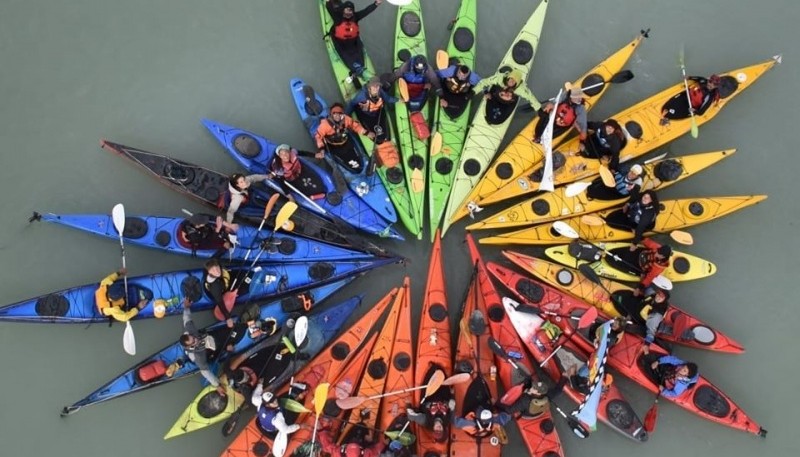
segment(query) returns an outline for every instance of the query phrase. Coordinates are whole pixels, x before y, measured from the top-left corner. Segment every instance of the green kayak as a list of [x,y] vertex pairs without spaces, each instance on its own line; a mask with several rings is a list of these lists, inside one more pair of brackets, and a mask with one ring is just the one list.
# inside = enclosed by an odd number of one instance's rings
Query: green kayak
[[356,86],[356,77],[360,84],[365,84],[367,80],[375,74],[373,65],[365,50],[364,53],[364,72],[358,76],[351,76],[351,72],[337,52],[334,46],[330,32],[333,25],[333,20],[326,7],[327,0],[319,0],[320,12],[324,40],[332,66],[336,81],[344,101],[348,101],[353,98],[359,89]]
[[[470,126],[455,177],[453,181],[448,203],[443,222],[442,234],[444,234],[451,224],[451,218],[464,200],[482,176],[495,154],[513,118],[513,112],[501,123],[492,125],[487,122],[485,116],[487,109],[486,99],[482,99]],[[521,76],[520,85],[525,85],[534,60],[548,6],[548,0],[543,0],[526,23],[501,61],[497,74],[504,74],[512,71],[519,72]]]
[[[461,114],[453,118],[436,102],[434,118],[434,131],[442,136],[441,148],[435,151],[431,148],[430,155],[431,164],[428,175],[430,231],[433,238],[442,218],[450,191],[452,180],[456,170],[454,164],[459,161],[469,123],[470,103],[468,103]],[[462,0],[456,17],[454,21],[447,49],[450,64],[465,65],[474,70],[475,61],[477,18],[477,0]]]
[[[401,154],[405,170],[405,177],[413,210],[413,215],[420,230],[416,232],[418,239],[422,238],[423,217],[425,205],[425,186],[427,163],[428,143],[427,139],[423,140],[418,138],[411,123],[411,114],[406,103],[396,103],[395,108],[395,118]],[[422,13],[419,0],[414,0],[408,5],[399,7],[395,32],[395,43],[394,68],[400,68],[405,61],[417,55],[427,56],[426,49],[424,26],[422,19]],[[420,111],[426,122],[429,117],[426,113],[430,107],[427,103]],[[396,96],[400,93],[396,88]]]

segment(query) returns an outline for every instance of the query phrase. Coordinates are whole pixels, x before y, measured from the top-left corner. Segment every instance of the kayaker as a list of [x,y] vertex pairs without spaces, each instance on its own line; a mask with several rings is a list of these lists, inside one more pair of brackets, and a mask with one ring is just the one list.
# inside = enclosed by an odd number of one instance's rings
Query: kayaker
[[317,436],[322,452],[334,457],[379,457],[386,447],[386,439],[377,439],[373,444],[374,429],[369,429],[364,439],[355,439],[341,445],[337,444],[333,431],[334,427],[332,421],[326,419],[320,426]]
[[619,123],[613,119],[608,119],[602,122],[587,122],[588,134],[586,140],[582,142],[580,151],[576,153],[572,152],[571,155],[580,155],[587,158],[597,159],[608,166],[610,170],[614,171],[618,170],[619,166],[620,151],[624,148],[627,143],[627,139],[623,130]]
[[297,189],[307,195],[313,195],[321,192],[310,179],[307,187],[301,178],[303,170],[302,165],[298,157],[300,153],[296,149],[292,148],[287,144],[281,144],[276,147],[275,154],[269,165],[269,176],[273,181],[279,183],[291,202],[295,200],[291,194],[292,190],[285,184],[287,182],[291,184]]
[[504,412],[496,413],[484,406],[479,406],[474,412],[470,412],[464,417],[454,417],[452,422],[455,427],[461,429],[471,436],[477,438],[486,438],[495,433],[497,429],[501,428],[513,418],[508,414]]
[[[590,373],[589,361],[579,364],[574,364],[568,367],[565,376],[573,388],[584,394],[590,393],[589,381]],[[608,337],[608,350],[621,340],[625,331],[625,327],[627,322],[625,318],[618,317],[611,320],[610,331]],[[591,325],[588,330],[588,334],[593,336],[593,345],[596,349],[600,346],[601,328],[607,321],[605,322],[596,322]],[[605,374],[603,381],[603,389],[607,388],[613,381],[613,377],[609,374]]]
[[341,164],[354,173],[361,173],[361,158],[349,133],[369,136],[370,140],[375,140],[375,133],[368,130],[350,116],[345,115],[342,103],[334,103],[330,108],[328,117],[321,119],[319,126],[315,134],[315,138],[318,152],[315,157],[319,159],[324,158],[326,150]]
[[230,176],[227,190],[221,195],[217,205],[220,210],[224,213],[224,220],[220,215],[217,220],[217,225],[220,226],[225,222],[231,225],[234,231],[238,229],[238,225],[233,223],[234,216],[241,206],[247,203],[249,199],[249,189],[251,185],[257,182],[263,182],[270,177],[264,174],[254,174],[246,176],[240,173],[235,173]]
[[475,87],[476,92],[483,91],[486,102],[485,121],[492,126],[504,123],[514,111],[520,98],[526,100],[537,111],[541,106],[539,102],[523,82],[521,73],[517,69],[504,73],[498,73],[482,80]]
[[245,311],[241,313],[240,322],[247,326],[248,335],[251,339],[256,340],[273,334],[277,331],[278,325],[277,320],[271,317],[261,318],[260,306],[256,304],[251,304]]
[[[133,318],[148,304],[149,300],[144,293],[133,286],[129,287],[129,295],[127,298],[124,283],[116,281],[120,278],[124,277],[127,273],[127,269],[123,268],[113,272],[101,280],[98,288],[95,292],[95,302],[98,310],[101,314],[119,322],[126,322]],[[128,301],[131,294],[139,298],[138,303],[132,307],[128,306]]]
[[516,398],[506,398],[505,395],[501,401],[501,406],[506,412],[514,417],[527,417],[532,418],[537,417],[550,409],[550,400],[560,395],[568,380],[567,376],[562,376],[556,384],[548,389],[546,384],[540,381],[534,381],[531,377],[527,377],[523,383],[521,394]]
[[428,63],[424,55],[416,55],[404,62],[395,72],[395,77],[404,79],[408,88],[409,99],[406,104],[410,113],[421,111],[432,89],[436,94],[441,94],[441,84],[438,76]]
[[278,433],[290,434],[300,429],[300,425],[296,424],[288,425],[277,398],[272,392],[264,391],[262,384],[259,383],[253,391],[251,398],[251,403],[257,408],[256,424],[262,433],[273,436]]
[[631,230],[634,235],[632,243],[637,244],[642,240],[644,232],[654,227],[659,209],[658,197],[654,191],[649,190],[640,194],[632,195],[628,202],[624,205],[622,209],[616,210],[606,216],[605,221],[611,227],[623,230]]
[[[424,402],[420,404],[416,410],[410,407],[406,409],[408,419],[432,431],[433,438],[437,442],[445,442],[449,436],[448,424],[455,407],[455,401],[452,396],[450,388],[445,386],[441,386],[435,392],[425,398]],[[443,367],[433,364],[427,372],[426,381],[438,370]]]
[[345,64],[351,71],[351,75],[359,76],[365,71],[364,58],[364,50],[363,43],[360,38],[359,22],[368,15],[377,9],[383,0],[377,0],[356,13],[353,1],[326,0],[326,8],[334,22],[328,33],[331,37],[335,50]]
[[587,197],[594,198],[606,200],[617,199],[623,197],[629,197],[638,193],[642,188],[644,171],[642,165],[635,164],[626,170],[622,169],[613,171],[613,175],[615,182],[615,188],[606,187],[600,178],[594,180],[587,190]]
[[456,118],[462,114],[468,105],[475,93],[475,87],[481,82],[481,77],[467,66],[453,64],[446,68],[438,71],[436,75],[440,78],[441,90],[439,97],[439,103],[445,113],[452,119]]
[[639,302],[637,309],[632,309],[630,315],[634,323],[644,325],[645,333],[644,344],[641,349],[642,353],[649,354],[649,348],[655,339],[660,326],[670,305],[669,301],[670,295],[668,291],[655,287],[653,293],[642,298]]
[[630,251],[638,254],[638,260],[637,264],[639,268],[640,280],[634,292],[636,296],[644,294],[651,286],[654,279],[661,274],[670,266],[670,259],[673,253],[672,248],[667,244],[662,245],[649,238],[642,239],[641,248],[636,244],[631,244]]
[[234,225],[225,221],[220,218],[215,222],[213,217],[205,214],[194,214],[183,222],[180,226],[179,235],[185,244],[191,246],[192,252],[192,256],[196,256],[197,249],[209,249],[218,248],[211,258],[218,258],[233,246],[230,237],[235,232]]
[[534,131],[533,143],[541,143],[541,137],[549,121],[550,114],[555,107],[556,111],[553,127],[553,138],[559,137],[569,129],[574,126],[577,130],[580,141],[580,147],[581,151],[585,149],[584,143],[588,137],[587,122],[587,112],[584,103],[583,92],[580,87],[572,87],[555,102],[551,101],[546,102],[538,111],[538,119]]
[[362,125],[368,130],[375,133],[375,139],[378,144],[389,139],[389,123],[388,114],[386,113],[387,105],[397,103],[398,99],[390,95],[383,89],[379,78],[373,77],[369,81],[364,88],[362,88],[350,102],[346,108],[345,112],[348,116],[355,112]]
[[660,125],[668,125],[671,119],[684,119],[690,117],[692,113],[698,116],[703,115],[707,110],[711,106],[720,99],[719,89],[721,84],[721,78],[717,75],[712,75],[707,79],[703,77],[695,76],[685,78],[689,84],[688,95],[684,89],[669,99],[662,107]]
[[694,363],[686,362],[679,358],[671,355],[667,355],[659,357],[654,357],[647,355],[645,361],[649,376],[657,382],[660,393],[666,398],[677,398],[699,380],[698,366]]
[[204,289],[209,297],[213,300],[215,309],[218,309],[224,318],[224,320],[229,328],[233,328],[234,322],[232,314],[225,302],[225,293],[230,291],[230,287],[232,283],[230,272],[222,268],[217,259],[210,259],[205,264]]
[[211,335],[204,335],[199,332],[193,322],[191,311],[191,302],[188,300],[184,300],[183,323],[184,332],[180,338],[180,342],[183,349],[189,360],[195,364],[203,377],[207,380],[210,385],[214,386],[220,395],[225,396],[226,394],[225,388],[220,383],[219,379],[210,368],[208,363],[209,357],[214,355],[217,350],[217,343]]

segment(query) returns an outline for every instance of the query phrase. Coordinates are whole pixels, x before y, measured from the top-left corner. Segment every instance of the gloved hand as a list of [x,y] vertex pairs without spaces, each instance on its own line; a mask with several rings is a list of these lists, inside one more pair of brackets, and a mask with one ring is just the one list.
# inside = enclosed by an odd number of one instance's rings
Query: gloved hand
[[389,445],[389,449],[393,451],[398,451],[402,449],[403,447],[403,445],[397,440],[392,440]]
[[448,402],[448,407],[451,411],[455,409],[456,403],[454,399],[450,399]]

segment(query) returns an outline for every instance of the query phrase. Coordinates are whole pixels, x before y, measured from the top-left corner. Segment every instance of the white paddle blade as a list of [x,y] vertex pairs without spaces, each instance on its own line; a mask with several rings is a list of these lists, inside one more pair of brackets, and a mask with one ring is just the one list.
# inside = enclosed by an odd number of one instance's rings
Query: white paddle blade
[[571,198],[579,195],[585,191],[591,184],[591,182],[576,182],[568,185],[565,189],[565,197]]
[[579,235],[577,231],[564,221],[555,221],[553,224],[553,229],[561,235],[571,239],[578,239]]
[[130,322],[126,322],[126,325],[123,336],[123,345],[124,351],[128,354],[132,356],[136,356],[136,345],[134,333]]
[[287,449],[288,443],[288,435],[282,432],[278,432],[273,443],[272,452],[275,457],[283,457]]
[[124,232],[125,224],[125,210],[123,204],[119,203],[113,207],[112,212],[112,218],[115,228],[120,236]]
[[388,3],[397,6],[406,6],[412,3],[413,0],[386,0]]
[[673,284],[671,280],[662,275],[658,275],[653,279],[652,283],[661,289],[669,291],[673,289]]
[[307,336],[309,327],[308,320],[307,316],[301,316],[296,320],[294,328],[294,336],[295,344],[298,346],[304,342]]

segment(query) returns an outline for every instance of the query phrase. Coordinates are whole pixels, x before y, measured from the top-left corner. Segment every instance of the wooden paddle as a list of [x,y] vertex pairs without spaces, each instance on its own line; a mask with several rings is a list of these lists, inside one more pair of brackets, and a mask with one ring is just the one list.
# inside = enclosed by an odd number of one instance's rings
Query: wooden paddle
[[[126,271],[126,259],[123,235],[126,220],[124,205],[120,203],[114,206],[112,210],[112,218],[114,226],[118,233],[120,242],[122,265],[122,269]],[[129,320],[127,320],[123,336],[123,347],[125,352],[132,356],[136,355],[136,345],[134,332]],[[127,270],[123,276],[125,301],[129,307],[133,304],[127,303],[129,299],[128,295],[127,274]]]
[[612,187],[612,188],[616,186],[616,182],[614,178],[613,174],[608,167],[607,164],[601,164],[599,171],[600,176],[603,183],[606,187]]
[[400,97],[403,102],[407,103],[409,100],[409,92],[408,88],[407,83],[401,76],[397,81],[397,86]]
[[457,374],[445,379],[444,374],[441,370],[437,370],[431,377],[429,381],[426,385],[412,387],[404,389],[366,397],[347,397],[336,401],[337,405],[343,409],[352,409],[360,405],[366,401],[404,393],[412,391],[425,389],[425,397],[429,396],[436,392],[442,386],[449,386],[463,383],[468,381],[472,378],[466,373]]
[[432,158],[442,152],[442,148],[443,142],[443,137],[438,130],[432,135],[430,147],[430,157]]
[[449,67],[449,57],[448,53],[444,50],[439,49],[436,53],[436,65],[439,70],[443,70]]

